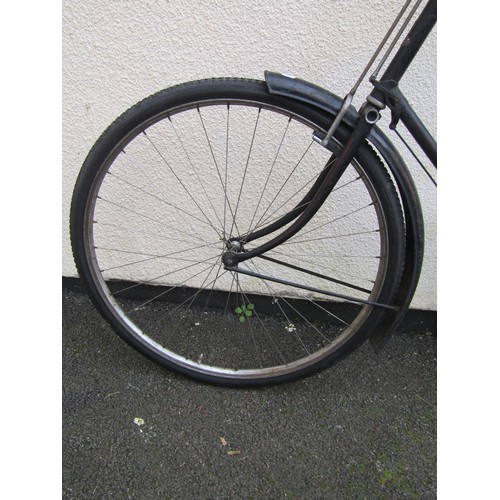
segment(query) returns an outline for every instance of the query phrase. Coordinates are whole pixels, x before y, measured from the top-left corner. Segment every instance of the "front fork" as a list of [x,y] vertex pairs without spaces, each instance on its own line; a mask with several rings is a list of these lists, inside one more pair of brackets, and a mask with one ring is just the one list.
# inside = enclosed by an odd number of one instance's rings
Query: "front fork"
[[[239,263],[260,255],[280,245],[292,237],[306,225],[321,207],[353,159],[356,152],[365,140],[380,117],[380,110],[384,105],[369,96],[367,100],[360,110],[358,120],[348,140],[334,161],[329,162],[303,200],[290,212],[272,224],[255,232],[232,238],[227,243],[228,251],[224,253],[222,260],[226,269],[235,271]],[[289,227],[277,236],[261,245],[249,250],[243,248],[245,243],[259,238],[283,227],[294,219],[297,219]],[[315,134],[314,139],[324,145],[324,139]]]

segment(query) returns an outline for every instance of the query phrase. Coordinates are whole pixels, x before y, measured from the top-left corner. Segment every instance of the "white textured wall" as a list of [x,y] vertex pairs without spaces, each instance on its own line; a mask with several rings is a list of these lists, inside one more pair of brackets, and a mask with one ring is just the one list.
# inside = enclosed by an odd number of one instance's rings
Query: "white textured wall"
[[[401,5],[402,0],[307,0],[303,1],[239,0],[188,1],[182,0],[64,0],[63,8],[63,276],[76,276],[76,270],[73,263],[68,234],[69,207],[73,186],[80,167],[88,151],[100,134],[114,118],[143,97],[171,85],[194,79],[218,76],[233,76],[262,78],[265,69],[291,74],[323,86],[340,95],[347,93]],[[422,276],[412,307],[436,310],[436,190],[410,156],[404,154],[415,178],[423,206],[426,225],[426,253]],[[436,137],[436,34],[433,33],[400,87]],[[369,91],[370,86],[362,86],[354,104],[359,104]]]

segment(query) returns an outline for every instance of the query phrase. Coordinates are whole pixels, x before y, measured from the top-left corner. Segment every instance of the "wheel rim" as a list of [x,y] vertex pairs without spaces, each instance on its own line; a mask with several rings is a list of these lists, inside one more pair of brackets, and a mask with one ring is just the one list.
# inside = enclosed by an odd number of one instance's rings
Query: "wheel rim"
[[[311,139],[317,125],[280,107],[244,99],[193,102],[152,116],[122,138],[102,165],[92,186],[85,212],[85,246],[91,274],[99,294],[122,331],[145,351],[171,368],[221,379],[254,380],[283,377],[312,368],[341,350],[363,326],[374,308],[345,301],[332,301],[330,297],[226,271],[220,261],[230,238],[270,222],[294,206],[331,156]],[[321,280],[321,288],[357,298],[376,300],[387,272],[387,223],[375,190],[362,167],[356,162],[348,170],[315,219],[290,241],[268,253],[273,259],[351,284],[357,288]],[[282,277],[293,282],[317,285],[317,277],[255,258],[240,265],[253,273]]]

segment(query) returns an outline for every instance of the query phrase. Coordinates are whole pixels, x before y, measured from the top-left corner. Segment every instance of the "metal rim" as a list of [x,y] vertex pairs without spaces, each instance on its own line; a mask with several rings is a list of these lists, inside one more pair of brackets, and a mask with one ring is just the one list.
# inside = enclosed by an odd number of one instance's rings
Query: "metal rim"
[[[355,319],[338,338],[328,345],[310,355],[287,364],[264,368],[237,370],[214,366],[198,364],[193,360],[185,358],[161,346],[144,332],[128,318],[114,298],[99,270],[98,260],[94,248],[93,227],[92,223],[97,196],[106,173],[117,157],[122,149],[143,131],[160,121],[176,114],[199,107],[219,105],[240,105],[252,107],[258,107],[290,117],[310,128],[311,132],[316,131],[325,132],[314,123],[284,108],[256,100],[239,98],[231,99],[206,99],[187,103],[156,114],[133,129],[117,144],[100,167],[89,193],[88,201],[85,211],[84,227],[87,261],[96,286],[109,311],[126,332],[143,346],[167,362],[189,371],[222,379],[258,380],[264,378],[277,378],[301,371],[315,365],[339,350],[368,318],[372,310],[372,306],[364,306]],[[353,161],[353,166],[362,175],[362,179],[374,202],[380,229],[380,242],[382,253],[385,257],[380,262],[375,286],[370,294],[371,298],[377,296],[384,281],[387,269],[387,227],[384,215],[380,207],[380,201],[368,177],[359,163]]]

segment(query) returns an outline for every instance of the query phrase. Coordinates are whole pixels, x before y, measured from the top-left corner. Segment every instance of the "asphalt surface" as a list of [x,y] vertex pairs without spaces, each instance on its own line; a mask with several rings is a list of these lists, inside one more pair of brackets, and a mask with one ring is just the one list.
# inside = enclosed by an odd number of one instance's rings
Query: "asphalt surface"
[[424,330],[396,335],[381,353],[375,354],[368,343],[339,364],[317,375],[295,383],[259,389],[229,389],[198,383],[164,370],[137,353],[120,339],[95,310],[85,295],[63,289],[63,499],[268,499],[295,498],[319,499],[436,498],[436,337]]

